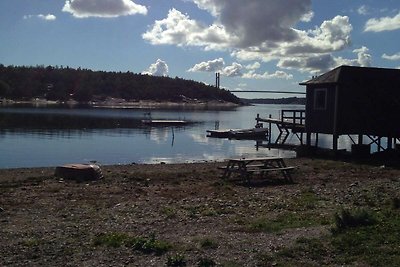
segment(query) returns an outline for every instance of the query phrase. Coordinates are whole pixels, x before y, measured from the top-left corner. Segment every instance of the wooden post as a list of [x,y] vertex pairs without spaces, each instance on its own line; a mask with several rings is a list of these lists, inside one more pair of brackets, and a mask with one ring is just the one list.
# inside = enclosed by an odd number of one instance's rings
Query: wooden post
[[393,140],[390,136],[388,137],[387,138],[387,149],[389,150],[393,148]]
[[363,136],[364,135],[360,134],[358,136],[358,145],[362,145],[363,143]]
[[377,143],[378,147],[378,152],[382,151],[381,150],[381,137],[378,137]]
[[306,132],[306,144],[309,148],[311,145],[311,133],[310,132]]
[[[272,132],[271,127],[272,125],[270,121],[269,123],[269,145],[271,142],[271,136]],[[270,113],[269,116],[270,120],[272,117],[272,116]]]
[[336,151],[338,150],[338,135],[334,134],[333,137],[333,150]]
[[338,131],[337,127],[338,125],[337,119],[338,121],[338,107],[339,89],[339,85],[336,85],[335,90],[334,109],[333,128],[333,150],[336,151],[337,151],[338,147]]
[[300,135],[300,144],[303,145],[303,132],[301,132]]

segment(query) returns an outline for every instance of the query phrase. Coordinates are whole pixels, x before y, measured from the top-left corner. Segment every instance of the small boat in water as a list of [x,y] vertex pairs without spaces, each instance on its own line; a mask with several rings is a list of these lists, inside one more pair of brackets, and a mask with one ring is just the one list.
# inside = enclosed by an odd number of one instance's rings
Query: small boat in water
[[208,135],[206,136],[211,137],[221,138],[240,139],[266,139],[268,135],[268,128],[252,128],[248,129],[237,129],[215,130],[207,130]]
[[144,124],[151,125],[184,125],[189,123],[188,121],[182,120],[165,120],[161,119],[157,120],[149,119],[144,119],[146,120],[142,120],[143,125]]
[[150,112],[146,113],[144,113],[145,117],[140,121],[144,124],[149,125],[167,126],[172,125],[170,126],[179,125],[185,125],[190,123],[189,121],[183,120],[179,120],[161,119],[153,119]]

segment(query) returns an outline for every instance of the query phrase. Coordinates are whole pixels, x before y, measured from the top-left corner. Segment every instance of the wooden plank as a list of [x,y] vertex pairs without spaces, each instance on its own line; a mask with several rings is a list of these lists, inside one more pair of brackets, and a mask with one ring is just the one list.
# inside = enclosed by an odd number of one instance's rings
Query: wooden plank
[[278,168],[266,168],[252,169],[248,169],[247,172],[257,172],[274,171],[286,171],[293,170],[297,167],[282,167]]
[[[266,165],[262,164],[255,164],[253,165],[248,165],[245,167],[252,168],[263,167]],[[216,168],[223,170],[229,169],[228,168],[227,166],[226,166],[220,166]],[[238,169],[238,166],[232,166],[234,167],[229,167],[230,170],[231,169]]]
[[228,161],[237,162],[243,162],[260,161],[270,161],[279,160],[283,160],[283,158],[281,157],[256,157],[252,158],[234,158],[228,159]]

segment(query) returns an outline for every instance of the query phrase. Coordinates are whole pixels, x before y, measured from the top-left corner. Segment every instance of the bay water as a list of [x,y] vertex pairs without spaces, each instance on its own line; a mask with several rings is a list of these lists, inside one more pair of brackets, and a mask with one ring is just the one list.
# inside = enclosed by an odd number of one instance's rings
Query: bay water
[[[0,168],[40,167],[55,166],[71,163],[86,163],[95,162],[102,165],[117,164],[148,163],[179,163],[213,161],[221,161],[227,158],[236,157],[271,156],[295,157],[295,152],[273,149],[257,148],[255,140],[234,140],[206,137],[206,130],[218,129],[244,129],[254,127],[256,114],[266,118],[270,115],[279,119],[280,109],[304,109],[304,106],[292,105],[261,105],[261,104],[220,110],[214,109],[207,110],[185,109],[136,109],[132,108],[54,107],[32,107],[4,106],[0,107]],[[185,120],[192,123],[182,126],[160,126],[144,125],[141,120],[150,117],[154,119]],[[319,143],[328,147],[330,141],[322,138]],[[298,143],[297,137],[290,135],[289,142]],[[272,127],[272,138],[276,138],[278,130]]]

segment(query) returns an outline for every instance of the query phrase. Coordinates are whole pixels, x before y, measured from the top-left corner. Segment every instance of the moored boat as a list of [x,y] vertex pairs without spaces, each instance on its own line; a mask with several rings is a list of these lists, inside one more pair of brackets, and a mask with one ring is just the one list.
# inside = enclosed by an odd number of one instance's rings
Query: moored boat
[[268,135],[268,128],[252,128],[248,129],[236,129],[214,130],[207,130],[208,135],[206,136],[211,137],[222,138],[243,139],[266,139]]
[[159,119],[161,120],[144,119],[146,120],[142,120],[143,125],[144,124],[151,125],[184,125],[189,123],[188,121],[182,120],[165,120]]

